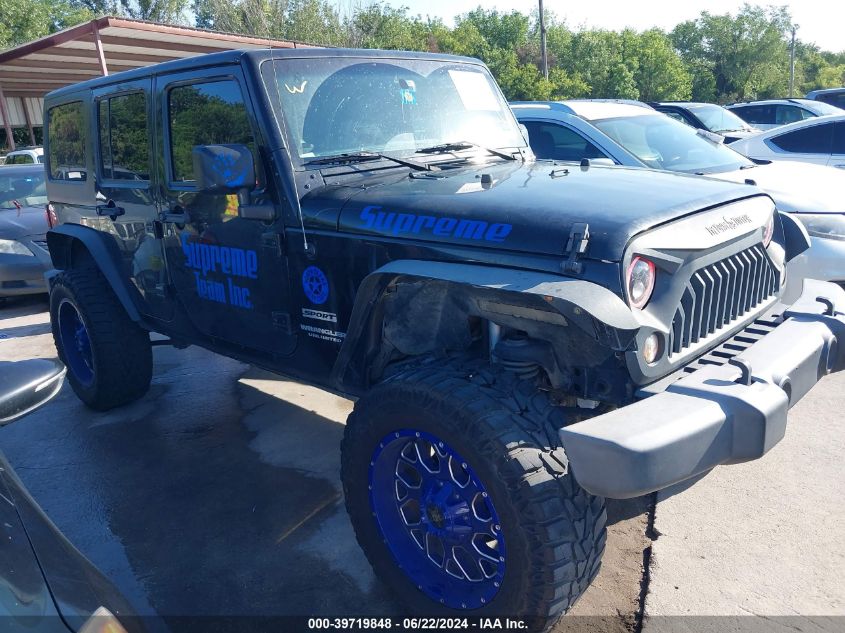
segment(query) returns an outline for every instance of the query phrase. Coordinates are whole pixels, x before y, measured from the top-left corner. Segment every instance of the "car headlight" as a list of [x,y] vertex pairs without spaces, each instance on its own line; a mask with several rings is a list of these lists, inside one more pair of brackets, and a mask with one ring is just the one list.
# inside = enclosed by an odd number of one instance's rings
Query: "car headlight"
[[770,244],[773,237],[774,230],[775,212],[773,212],[764,226],[763,233],[763,244],[764,248],[768,248],[769,244]]
[[655,267],[654,263],[640,256],[635,256],[632,260],[628,268],[627,275],[627,287],[629,302],[632,307],[642,309],[647,303],[650,298],[654,288],[655,278]]
[[794,217],[798,218],[804,225],[811,236],[830,239],[845,240],[845,214],[832,213],[828,214],[795,213]]
[[0,239],[0,254],[10,254],[30,256],[34,256],[34,253],[21,243],[14,240],[10,240]]

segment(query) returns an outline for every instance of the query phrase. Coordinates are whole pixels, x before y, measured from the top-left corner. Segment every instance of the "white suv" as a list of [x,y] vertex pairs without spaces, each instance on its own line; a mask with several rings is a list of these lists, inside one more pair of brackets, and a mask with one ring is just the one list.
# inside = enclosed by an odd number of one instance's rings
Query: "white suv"
[[44,163],[43,147],[29,147],[15,150],[6,155],[4,164],[9,165]]

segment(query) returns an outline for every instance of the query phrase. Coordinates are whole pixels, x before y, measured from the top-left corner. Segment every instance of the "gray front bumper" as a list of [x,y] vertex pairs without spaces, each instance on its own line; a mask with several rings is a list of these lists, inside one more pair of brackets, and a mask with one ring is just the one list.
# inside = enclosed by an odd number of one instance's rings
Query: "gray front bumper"
[[705,367],[672,383],[662,392],[623,408],[560,429],[559,433],[574,475],[581,486],[592,494],[613,498],[628,498],[655,491],[698,475],[720,464],[744,462],[761,457],[784,436],[788,409],[804,396],[825,374],[845,368],[845,291],[834,284],[807,280],[801,298],[784,312],[784,321],[761,339],[736,356],[732,364]]

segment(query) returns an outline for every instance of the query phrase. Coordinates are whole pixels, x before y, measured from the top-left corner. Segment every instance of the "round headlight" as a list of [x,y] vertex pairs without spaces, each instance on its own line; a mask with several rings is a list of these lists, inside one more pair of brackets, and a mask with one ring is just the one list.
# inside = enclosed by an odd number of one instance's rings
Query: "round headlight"
[[768,247],[771,242],[773,236],[774,228],[775,212],[773,212],[769,218],[767,222],[763,228],[763,243],[764,247]]
[[632,307],[640,309],[644,307],[650,298],[654,288],[655,278],[655,266],[651,261],[639,256],[635,256],[629,265],[627,277],[627,287],[629,302]]

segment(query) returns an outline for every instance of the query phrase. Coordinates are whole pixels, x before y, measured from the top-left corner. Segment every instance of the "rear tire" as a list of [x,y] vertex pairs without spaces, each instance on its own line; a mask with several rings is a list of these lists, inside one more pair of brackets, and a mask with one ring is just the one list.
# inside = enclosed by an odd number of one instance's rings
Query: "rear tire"
[[[598,573],[606,538],[604,500],[586,493],[574,480],[555,430],[564,424],[559,412],[533,384],[479,363],[456,362],[447,366],[432,364],[400,372],[359,399],[348,420],[342,445],[342,477],[347,509],[360,544],[377,574],[418,615],[504,616],[524,618],[534,631],[550,627],[583,593]],[[441,505],[443,482],[456,492]],[[459,563],[448,574],[449,555]]]
[[60,360],[68,367],[67,379],[77,396],[89,407],[103,411],[132,402],[147,392],[152,374],[152,353],[148,332],[131,320],[101,273],[96,268],[81,268],[63,271],[54,279],[50,294],[50,311],[52,332]]

